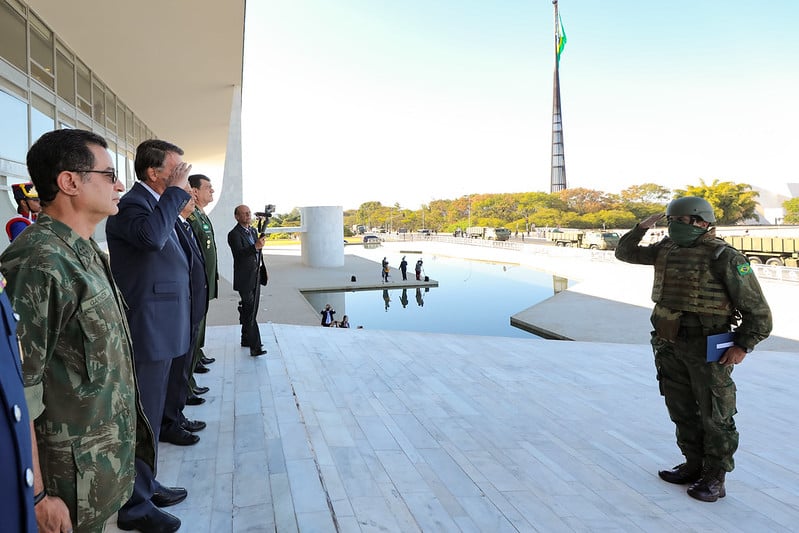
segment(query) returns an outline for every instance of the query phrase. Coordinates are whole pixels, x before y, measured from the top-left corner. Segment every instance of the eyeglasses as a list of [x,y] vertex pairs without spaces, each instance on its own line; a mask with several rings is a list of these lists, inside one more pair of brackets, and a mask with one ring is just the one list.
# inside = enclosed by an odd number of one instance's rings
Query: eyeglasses
[[112,184],[115,184],[118,179],[118,177],[115,170],[70,170],[70,172],[83,173],[81,174],[88,173],[97,173],[105,175],[110,179]]

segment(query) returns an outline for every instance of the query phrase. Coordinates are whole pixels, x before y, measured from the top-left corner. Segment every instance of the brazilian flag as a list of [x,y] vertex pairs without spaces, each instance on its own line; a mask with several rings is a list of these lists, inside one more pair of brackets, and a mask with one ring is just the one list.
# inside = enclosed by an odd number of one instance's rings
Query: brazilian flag
[[561,55],[565,47],[567,41],[567,37],[563,26],[562,19],[558,13],[559,28],[558,31],[556,47],[556,55],[558,63],[559,63]]

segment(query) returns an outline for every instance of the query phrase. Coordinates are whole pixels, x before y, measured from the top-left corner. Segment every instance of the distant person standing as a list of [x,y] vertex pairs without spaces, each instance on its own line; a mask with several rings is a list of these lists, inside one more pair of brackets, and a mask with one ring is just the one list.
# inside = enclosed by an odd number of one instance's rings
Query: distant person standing
[[407,281],[407,271],[408,263],[406,259],[406,256],[403,256],[399,266],[399,268],[401,272],[403,281]]
[[347,315],[344,315],[341,321],[339,322],[338,327],[341,328],[350,328],[350,323]]
[[[731,376],[734,366],[741,363],[754,346],[768,336],[772,327],[771,312],[746,256],[716,237],[714,225],[716,220],[712,206],[704,198],[688,196],[671,200],[666,209],[669,237],[649,246],[638,245],[646,233],[664,214],[655,214],[643,220],[621,238],[615,254],[617,259],[630,263],[655,266],[652,300],[656,303],[650,319],[654,328],[651,337],[659,386],[671,419],[676,426],[677,443],[685,459],[684,463],[657,473],[665,482],[689,485],[688,495],[701,501],[714,502],[726,496],[725,477],[734,467],[733,455],[738,446],[739,436],[733,417],[736,413],[736,388]],[[728,333],[733,344],[724,351],[718,361],[708,362],[707,336]]]
[[261,275],[261,268],[265,268],[263,263],[262,250],[265,243],[266,235],[259,236],[256,231],[251,225],[252,217],[250,208],[245,205],[240,205],[234,209],[234,216],[237,222],[236,226],[228,233],[227,240],[233,256],[234,264],[234,278],[233,282],[234,290],[238,291],[241,301],[240,319],[241,327],[241,346],[249,348],[251,356],[256,357],[267,353],[262,344],[257,318],[260,299]]
[[321,312],[322,317],[321,322],[322,327],[330,327],[333,325],[334,321],[335,310],[333,310],[330,304],[326,304],[325,308]]
[[389,272],[389,263],[386,257],[384,257],[381,264],[381,272],[383,280],[383,282],[388,282]]
[[421,258],[416,262],[415,266],[415,270],[416,280],[421,280],[421,275],[423,266],[423,262]]
[[17,215],[11,218],[6,225],[6,231],[10,242],[13,242],[16,237],[25,229],[36,221],[38,215],[41,210],[40,200],[36,189],[33,183],[12,184],[12,188],[14,198],[17,204]]

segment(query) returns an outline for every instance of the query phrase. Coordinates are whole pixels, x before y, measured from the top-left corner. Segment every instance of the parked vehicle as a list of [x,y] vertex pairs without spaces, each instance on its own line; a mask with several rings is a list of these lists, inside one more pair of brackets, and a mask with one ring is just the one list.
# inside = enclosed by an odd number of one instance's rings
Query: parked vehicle
[[423,228],[423,229],[418,230],[418,233],[422,235],[429,236],[431,235],[431,230]]
[[799,238],[763,237],[735,236],[724,236],[724,240],[732,246],[744,253],[752,264],[765,264],[777,266],[786,266],[795,267],[799,266]]
[[511,232],[506,228],[499,227],[495,228],[491,227],[466,227],[466,236],[470,238],[477,238],[489,240],[506,241],[510,238]]
[[568,247],[575,247],[604,250],[616,250],[620,237],[618,233],[605,231],[588,231],[569,229],[556,229],[551,231],[547,232],[547,238],[557,246]]

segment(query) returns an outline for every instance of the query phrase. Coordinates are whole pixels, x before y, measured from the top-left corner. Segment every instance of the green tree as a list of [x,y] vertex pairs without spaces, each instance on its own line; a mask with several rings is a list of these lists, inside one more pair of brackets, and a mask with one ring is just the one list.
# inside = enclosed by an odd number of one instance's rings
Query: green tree
[[570,210],[575,212],[580,215],[598,211],[605,207],[610,199],[606,193],[590,189],[582,188],[573,188],[559,191],[558,195],[563,200]]
[[638,185],[634,185],[622,190],[620,194],[622,199],[627,202],[644,203],[660,203],[665,204],[669,199],[671,192],[668,188],[652,183],[645,183]]
[[700,185],[694,186],[688,186],[684,189],[675,190],[675,197],[690,196],[698,196],[704,198],[713,206],[717,221],[716,225],[732,225],[755,216],[757,201],[754,199],[760,195],[747,184],[738,184],[727,181],[721,182],[717,179],[708,185],[704,180],[700,178]]
[[782,205],[785,212],[784,223],[791,224],[799,224],[799,197],[786,200]]
[[358,210],[358,223],[367,226],[368,230],[374,226],[376,221],[372,219],[374,215],[383,208],[381,202],[377,201],[371,201],[362,203]]

